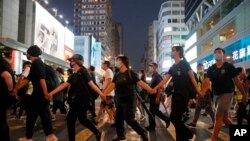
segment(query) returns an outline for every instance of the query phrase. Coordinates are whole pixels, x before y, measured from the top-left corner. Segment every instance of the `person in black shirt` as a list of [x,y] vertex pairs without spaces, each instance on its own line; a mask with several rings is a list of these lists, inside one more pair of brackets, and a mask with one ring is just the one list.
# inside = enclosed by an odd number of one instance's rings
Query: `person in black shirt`
[[168,72],[165,76],[163,80],[155,87],[151,93],[156,93],[157,89],[162,87],[164,84],[168,82],[172,75],[172,78],[174,90],[174,91],[172,95],[172,103],[171,107],[172,109],[170,117],[170,119],[174,126],[176,130],[176,141],[186,141],[195,137],[189,128],[186,127],[182,121],[182,116],[183,114],[186,110],[188,106],[189,96],[190,90],[191,90],[193,86],[198,93],[199,91],[198,86],[194,76],[194,74],[190,66],[186,60],[184,56],[184,51],[182,46],[173,46],[172,49],[171,57],[173,58],[175,62],[171,67]]
[[100,132],[94,125],[87,117],[87,111],[90,103],[91,93],[92,95],[91,90],[92,89],[96,92],[103,98],[103,94],[100,90],[93,82],[86,68],[82,65],[83,63],[83,58],[80,54],[75,54],[69,59],[70,61],[70,67],[74,69],[75,73],[70,76],[67,81],[61,84],[55,89],[51,92],[49,93],[51,96],[70,86],[72,90],[72,102],[70,105],[70,109],[67,116],[67,121],[68,135],[69,141],[75,141],[75,123],[77,119],[77,117],[81,124],[85,126],[93,132],[96,137],[97,140],[100,141],[104,134],[103,133],[105,132]]
[[10,103],[6,103],[10,94],[13,94],[14,82],[15,82],[14,77],[13,71],[12,71],[9,63],[3,58],[2,54],[0,54],[0,91],[1,89],[0,96],[0,139],[4,141],[10,141],[9,131],[9,127],[7,121],[7,109]]
[[[170,123],[170,122],[169,118],[165,115],[159,110],[161,94],[162,94],[162,89],[158,89],[157,93],[153,94],[154,95],[149,95],[150,101],[150,105],[149,109],[153,116],[154,117],[156,115],[164,121],[165,121],[166,125],[166,127],[167,129]],[[156,63],[152,63],[148,66],[150,66],[150,70],[152,73],[152,78],[150,83],[150,87],[153,88],[159,84],[162,79],[161,75],[157,72],[158,66],[158,64]],[[155,124],[155,119],[150,116],[149,117],[149,126],[146,127],[146,129],[150,131],[155,130],[156,122]]]
[[[97,93],[92,89],[91,90],[92,95],[91,93],[91,99],[89,108],[88,108],[92,115],[92,116],[91,118],[94,123],[97,124],[97,122],[95,122],[96,113],[95,112],[95,108],[96,110],[95,105],[95,100],[98,98],[99,94]],[[88,70],[90,75],[91,79],[96,86],[98,86],[96,82],[95,72],[95,68],[94,66],[90,66]]]
[[114,76],[112,83],[105,89],[104,94],[107,95],[114,89],[116,88],[117,103],[116,122],[116,126],[117,138],[113,139],[113,141],[124,140],[125,138],[124,120],[142,137],[143,141],[148,141],[148,136],[146,130],[142,128],[139,124],[135,119],[136,101],[136,85],[138,85],[148,91],[152,90],[147,84],[139,79],[137,74],[131,70],[129,68],[129,62],[127,57],[125,56],[118,56],[117,59],[116,63],[116,67],[119,68],[119,72],[117,72]]
[[200,91],[201,96],[204,96],[209,87],[210,83],[210,81],[212,82],[212,86],[213,92],[216,97],[215,98],[215,108],[216,106],[215,112],[216,110],[215,117],[215,121],[213,133],[211,139],[212,141],[216,141],[217,139],[222,126],[223,121],[228,128],[232,123],[229,117],[229,111],[234,92],[235,89],[234,84],[237,86],[243,97],[242,100],[244,103],[246,100],[246,94],[242,85],[238,77],[238,73],[235,67],[231,64],[227,62],[226,61],[225,63],[223,58],[226,51],[221,48],[216,48],[214,51],[214,55],[216,62],[215,64],[208,68],[207,72],[207,76],[204,81],[204,85],[202,88],[201,93]]
[[27,60],[31,60],[32,64],[30,70],[30,72],[27,78],[21,81],[21,83],[16,87],[17,89],[18,90],[29,83],[29,81],[31,81],[33,86],[33,90],[32,94],[30,98],[30,102],[29,104],[33,106],[27,106],[26,112],[27,112],[26,133],[26,138],[19,138],[19,141],[32,141],[33,131],[34,126],[38,115],[40,116],[42,123],[45,135],[47,136],[47,140],[50,141],[56,141],[58,140],[54,134],[53,133],[52,123],[51,118],[51,114],[49,108],[49,104],[51,97],[48,93],[47,88],[47,86],[45,80],[46,75],[45,74],[45,66],[41,59],[38,57],[43,53],[37,45],[32,45],[27,51]]

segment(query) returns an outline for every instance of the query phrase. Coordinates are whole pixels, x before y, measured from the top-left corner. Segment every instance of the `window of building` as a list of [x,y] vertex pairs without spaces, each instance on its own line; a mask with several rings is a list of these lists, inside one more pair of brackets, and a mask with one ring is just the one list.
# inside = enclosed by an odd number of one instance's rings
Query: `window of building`
[[172,19],[173,24],[174,23],[178,23],[178,20],[176,19]]
[[171,19],[168,19],[168,23],[171,23]]
[[219,31],[219,39],[221,43],[224,42],[235,35],[236,35],[237,32],[235,26],[235,21],[233,21],[231,22],[224,27]]
[[173,10],[172,13],[174,15],[180,15],[180,11]]
[[180,7],[179,3],[172,3],[172,7]]
[[210,39],[209,39],[202,45],[203,51],[204,52],[206,52],[213,48],[213,41],[211,37]]
[[173,31],[180,31],[180,28],[178,27],[172,27]]
[[164,3],[162,7],[164,8],[169,7],[171,7],[171,3]]

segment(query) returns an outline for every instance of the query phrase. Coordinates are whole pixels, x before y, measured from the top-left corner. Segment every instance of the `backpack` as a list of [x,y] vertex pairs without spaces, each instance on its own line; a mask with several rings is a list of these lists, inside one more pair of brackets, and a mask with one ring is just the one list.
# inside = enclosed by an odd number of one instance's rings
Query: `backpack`
[[45,73],[46,73],[45,77],[46,77],[45,79],[47,87],[48,92],[50,92],[56,88],[58,85],[59,87],[59,83],[60,83],[57,75],[55,70],[50,66],[46,64],[45,65]]

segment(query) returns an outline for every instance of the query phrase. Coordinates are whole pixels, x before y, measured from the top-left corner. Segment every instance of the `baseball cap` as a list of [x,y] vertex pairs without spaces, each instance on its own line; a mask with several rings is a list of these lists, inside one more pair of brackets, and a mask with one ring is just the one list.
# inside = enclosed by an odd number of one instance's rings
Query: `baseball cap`
[[83,61],[83,56],[79,54],[74,54],[71,58],[67,59],[70,61],[75,60],[79,60]]
[[149,64],[149,66],[155,66],[157,69],[158,65],[158,64],[154,62],[150,63],[152,64]]

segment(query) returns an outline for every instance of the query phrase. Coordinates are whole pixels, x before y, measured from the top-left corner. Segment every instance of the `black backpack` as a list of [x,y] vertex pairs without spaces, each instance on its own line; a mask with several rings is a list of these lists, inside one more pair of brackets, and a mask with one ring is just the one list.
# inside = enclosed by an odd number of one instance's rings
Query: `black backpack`
[[45,79],[47,87],[48,92],[50,92],[56,88],[59,84],[59,80],[55,70],[50,66],[46,64],[45,65],[45,69],[46,77]]

